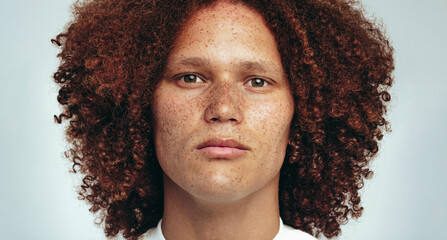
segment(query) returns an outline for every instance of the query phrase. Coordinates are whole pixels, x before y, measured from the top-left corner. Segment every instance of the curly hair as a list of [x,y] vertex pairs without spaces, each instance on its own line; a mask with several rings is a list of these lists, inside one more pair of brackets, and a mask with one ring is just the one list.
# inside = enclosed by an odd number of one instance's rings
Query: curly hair
[[[378,143],[389,128],[385,115],[390,97],[388,90],[392,83],[393,49],[380,27],[365,17],[359,2],[347,0],[247,0],[242,2],[261,14],[274,35],[294,99],[295,111],[290,130],[290,138],[284,163],[281,169],[279,189],[280,214],[285,224],[317,236],[324,235],[331,238],[340,234],[340,225],[346,223],[349,218],[358,218],[362,212],[359,193],[365,179],[372,175],[368,165],[378,151]],[[163,189],[162,172],[155,154],[151,123],[151,96],[161,76],[167,57],[182,26],[192,13],[216,1],[196,0],[185,1],[141,0],[91,0],[76,2],[73,6],[74,20],[52,42],[61,47],[59,67],[53,78],[60,87],[57,99],[64,109],[54,119],[59,123],[68,120],[66,135],[71,146],[65,154],[73,163],[73,171],[82,173],[83,179],[79,189],[80,197],[91,204],[90,211],[97,213],[104,224],[106,236],[113,237],[120,233],[127,239],[136,239],[157,223],[163,215]]]

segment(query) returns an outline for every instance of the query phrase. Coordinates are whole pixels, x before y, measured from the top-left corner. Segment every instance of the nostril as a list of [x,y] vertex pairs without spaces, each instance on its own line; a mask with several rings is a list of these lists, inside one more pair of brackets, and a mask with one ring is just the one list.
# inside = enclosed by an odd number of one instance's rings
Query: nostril
[[[213,122],[217,122],[221,121],[221,119],[217,117],[213,117],[215,118],[212,118],[208,121]],[[234,118],[227,119],[231,122],[235,122],[239,121],[235,118]]]
[[[218,92],[211,96],[209,101],[206,105],[204,115],[205,120],[211,123],[224,122],[228,121],[233,123],[237,123],[241,121],[242,117],[240,102],[241,102],[238,97],[239,96],[235,96],[234,92],[228,93],[230,92]],[[221,88],[219,91],[223,91]]]

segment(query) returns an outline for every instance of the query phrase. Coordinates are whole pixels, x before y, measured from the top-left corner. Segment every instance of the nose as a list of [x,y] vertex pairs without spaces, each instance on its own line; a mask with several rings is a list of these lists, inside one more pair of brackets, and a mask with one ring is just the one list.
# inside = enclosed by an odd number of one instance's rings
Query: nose
[[210,92],[207,100],[207,104],[204,115],[205,119],[208,123],[225,122],[240,123],[243,119],[242,106],[243,108],[243,99],[240,92],[238,91],[237,87],[228,82],[224,83],[216,84]]

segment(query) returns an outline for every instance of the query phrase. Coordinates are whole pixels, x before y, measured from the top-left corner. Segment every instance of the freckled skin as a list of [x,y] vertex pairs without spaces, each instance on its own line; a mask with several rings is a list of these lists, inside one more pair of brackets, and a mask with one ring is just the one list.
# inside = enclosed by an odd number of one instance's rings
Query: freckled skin
[[[221,203],[241,200],[265,188],[273,188],[273,192],[278,190],[279,172],[284,159],[293,112],[293,99],[284,73],[274,37],[258,13],[241,5],[227,4],[223,7],[213,7],[200,10],[191,17],[180,34],[168,59],[164,76],[155,90],[153,101],[155,147],[158,160],[165,174],[165,191],[186,191],[192,198],[207,202]],[[234,139],[250,148],[238,159],[214,159],[204,156],[196,147],[210,138]],[[239,66],[242,61],[262,62],[265,70],[254,69],[245,70]],[[182,64],[177,59],[192,58],[208,59],[209,64],[188,65]],[[184,74],[196,74],[203,82],[185,83],[181,78]],[[251,86],[253,76],[268,80],[268,85],[261,87]]]

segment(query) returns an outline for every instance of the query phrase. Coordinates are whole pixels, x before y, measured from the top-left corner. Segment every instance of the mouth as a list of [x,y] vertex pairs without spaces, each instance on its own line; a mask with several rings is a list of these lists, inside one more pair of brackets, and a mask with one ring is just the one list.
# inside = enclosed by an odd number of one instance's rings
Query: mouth
[[246,153],[250,149],[248,147],[242,144],[235,140],[231,139],[214,138],[206,141],[201,144],[197,147],[197,150],[207,157],[214,159],[235,159],[240,157]]

